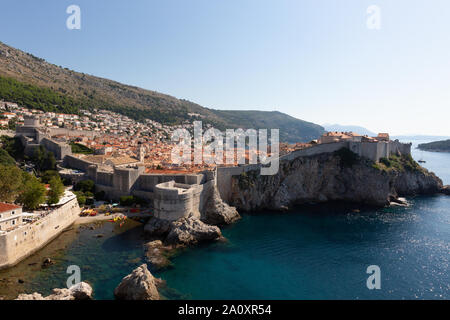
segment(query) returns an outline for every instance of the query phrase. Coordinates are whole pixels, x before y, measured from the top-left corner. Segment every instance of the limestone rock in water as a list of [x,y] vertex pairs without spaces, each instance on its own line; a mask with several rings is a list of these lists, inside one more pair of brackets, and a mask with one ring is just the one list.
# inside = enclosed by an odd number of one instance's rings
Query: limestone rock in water
[[442,193],[448,195],[450,195],[450,185],[445,185],[447,186],[443,186],[443,188],[441,190]]
[[84,282],[81,282],[73,286],[68,289],[53,289],[53,294],[49,295],[50,296],[44,297],[39,293],[27,294],[20,294],[16,300],[88,300],[92,299],[92,295],[93,291],[92,287],[88,284]]
[[144,231],[149,234],[153,236],[162,236],[167,235],[170,231],[171,226],[171,222],[170,221],[161,219],[155,217],[150,219],[144,227]]
[[218,225],[231,224],[241,218],[235,207],[232,207],[225,203],[221,198],[217,187],[214,187],[213,195],[208,199],[205,210],[202,214],[201,219],[205,223],[213,225]]
[[114,291],[115,299],[124,300],[159,300],[160,298],[157,288],[158,281],[153,276],[148,269],[146,263],[137,268],[129,275],[125,277]]
[[144,245],[146,254],[147,260],[154,268],[159,269],[165,268],[171,264],[167,256],[172,248],[170,247],[164,246],[161,240],[156,240],[149,242]]
[[194,218],[183,218],[172,223],[172,228],[165,241],[170,244],[179,244],[186,245],[195,244],[199,242],[211,240],[216,240],[222,238],[221,230],[216,226],[209,225],[204,223],[198,219]]
[[46,268],[54,264],[54,263],[50,258],[46,258],[43,262],[42,264],[42,268]]

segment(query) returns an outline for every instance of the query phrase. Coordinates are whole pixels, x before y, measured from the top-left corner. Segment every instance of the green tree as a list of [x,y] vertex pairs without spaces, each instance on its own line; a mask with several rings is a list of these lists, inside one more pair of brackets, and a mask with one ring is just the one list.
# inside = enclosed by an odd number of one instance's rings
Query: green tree
[[14,202],[19,195],[23,182],[21,178],[22,176],[22,171],[18,168],[14,166],[10,166],[0,165],[0,201],[5,202]]
[[15,130],[16,128],[16,119],[14,118],[10,120],[9,119],[8,125],[8,129],[11,130]]
[[15,166],[16,162],[15,162],[14,158],[12,158],[6,150],[2,149],[0,149],[0,164],[8,166]]
[[80,206],[82,206],[86,204],[86,198],[84,194],[82,193],[84,192],[79,191],[75,191],[74,194],[76,195],[77,199],[78,202]]
[[59,176],[54,176],[50,179],[49,183],[50,185],[50,189],[48,193],[48,197],[47,202],[49,205],[58,203],[61,197],[64,193],[64,186]]
[[2,145],[2,148],[7,151],[10,155],[12,157],[17,160],[23,158],[24,156],[24,148],[19,138],[12,138],[8,136],[4,135],[0,137],[0,141]]
[[89,192],[93,194],[95,190],[95,184],[93,180],[84,180],[77,183],[74,188],[75,191]]
[[29,175],[30,176],[24,180],[26,180],[23,187],[23,191],[20,195],[17,201],[22,204],[25,208],[33,210],[39,208],[40,204],[44,203],[46,199],[45,194],[46,194],[46,190],[43,184],[41,184],[37,178],[33,176]]
[[53,177],[57,177],[60,178],[59,173],[55,170],[48,170],[44,172],[44,173],[41,177],[41,181],[44,183],[48,184]]

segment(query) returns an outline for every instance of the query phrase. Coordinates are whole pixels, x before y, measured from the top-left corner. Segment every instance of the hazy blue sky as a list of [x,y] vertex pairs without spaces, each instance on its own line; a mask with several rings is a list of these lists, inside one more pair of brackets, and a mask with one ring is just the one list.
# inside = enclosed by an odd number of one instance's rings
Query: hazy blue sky
[[[0,41],[43,58],[52,63],[80,71],[188,99],[210,108],[278,110],[299,118],[321,124],[330,123],[362,125],[373,131],[385,131],[397,134],[416,133],[450,135],[450,0],[413,0],[310,0],[161,0],[121,1],[111,0],[33,1],[15,0],[1,2]],[[67,30],[66,25],[66,9],[71,3],[81,7],[81,30]],[[368,5],[377,4],[381,10],[381,30],[369,30],[366,25]]]

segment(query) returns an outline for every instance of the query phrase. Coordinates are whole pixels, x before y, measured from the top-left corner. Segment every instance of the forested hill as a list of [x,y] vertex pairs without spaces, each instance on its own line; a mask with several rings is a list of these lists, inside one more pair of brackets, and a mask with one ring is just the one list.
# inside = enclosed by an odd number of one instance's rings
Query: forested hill
[[321,126],[294,118],[279,112],[251,111],[223,111],[206,108],[192,102],[156,92],[74,71],[49,63],[42,59],[6,45],[0,42],[0,99],[18,103],[25,106],[47,111],[58,111],[68,113],[78,113],[80,108],[91,109],[95,108],[111,110],[139,120],[147,118],[166,124],[174,124],[188,121],[201,120],[205,123],[209,123],[222,130],[226,128],[280,128],[280,140],[289,142],[306,141],[319,137],[324,131]]
[[449,140],[437,141],[428,143],[420,144],[418,146],[419,149],[427,151],[446,152],[450,152],[450,138]]

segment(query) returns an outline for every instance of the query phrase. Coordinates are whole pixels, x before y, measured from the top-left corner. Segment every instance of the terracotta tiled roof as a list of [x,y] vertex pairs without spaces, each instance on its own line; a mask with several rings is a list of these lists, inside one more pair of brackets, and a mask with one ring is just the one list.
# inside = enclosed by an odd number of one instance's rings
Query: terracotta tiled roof
[[12,210],[21,208],[21,207],[16,205],[5,203],[1,203],[0,201],[0,212],[4,212]]

